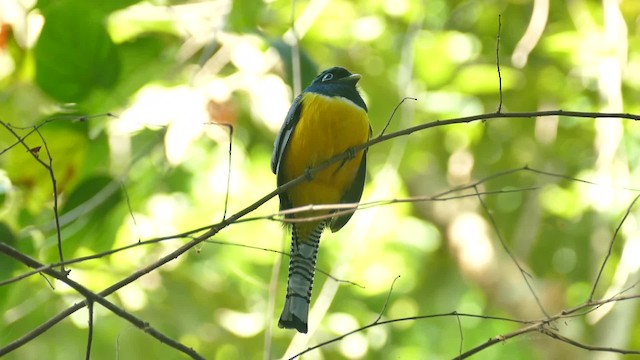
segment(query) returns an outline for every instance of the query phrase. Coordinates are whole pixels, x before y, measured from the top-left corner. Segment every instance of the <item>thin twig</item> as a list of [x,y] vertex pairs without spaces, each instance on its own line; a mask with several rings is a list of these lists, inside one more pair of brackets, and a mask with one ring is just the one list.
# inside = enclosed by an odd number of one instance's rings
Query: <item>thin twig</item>
[[109,117],[118,118],[117,116],[111,113],[104,113],[102,114],[93,115],[89,116],[67,115],[63,115],[50,118],[45,120],[38,124],[34,126],[22,127],[8,124],[1,121],[0,122],[3,126],[8,127],[19,130],[29,130],[25,136],[21,137],[17,137],[17,141],[11,144],[0,151],[0,156],[14,147],[22,143],[25,139],[31,135],[38,129],[52,122],[61,121],[75,121],[73,120],[81,121],[85,121],[91,119],[102,117]]
[[622,296],[617,294],[608,298],[595,301],[585,302],[579,305],[569,309],[562,310],[560,313],[563,318],[568,318],[582,316],[587,314],[591,312],[601,306],[609,303],[616,302],[638,299],[640,299],[640,294]]
[[213,123],[216,125],[222,126],[228,128],[229,132],[228,164],[226,184],[225,198],[224,203],[224,208],[222,220],[225,221],[228,208],[228,203],[230,191],[231,176],[232,164],[232,154],[233,136],[234,128],[232,124],[226,123]]
[[535,323],[530,325],[513,332],[503,335],[495,336],[486,341],[486,342],[467,351],[452,359],[456,360],[465,359],[470,357],[485,349],[490,347],[496,344],[504,342],[512,338],[531,332],[535,331],[539,331],[540,327],[543,326],[541,323]]
[[[290,256],[290,254],[279,250],[271,249],[249,245],[222,241],[208,239],[206,242],[221,245],[232,246],[264,251],[268,252],[272,252],[284,256]],[[316,272],[323,274],[334,281],[362,288],[364,289],[365,287],[355,282],[338,278],[332,275],[328,272],[320,268],[316,268]]]
[[[482,207],[490,221],[492,225],[494,231],[500,242],[502,247],[509,256],[516,266],[521,274],[527,286],[534,298],[538,306],[543,314],[544,314],[548,319],[549,315],[546,311],[532,285],[529,280],[530,277],[532,277],[520,264],[516,257],[511,251],[506,242],[498,226],[497,222],[488,207],[484,201],[482,196],[478,193],[477,197]],[[475,187],[476,192],[478,187]]]
[[500,64],[500,52],[501,30],[501,14],[498,14],[498,28],[496,40],[496,59],[497,71],[499,83],[499,102],[498,107],[496,112],[501,113],[503,101],[502,79],[501,75]]
[[548,176],[582,183],[590,185],[604,186],[616,189],[626,190],[636,192],[640,191],[640,188],[634,188],[626,186],[613,185],[609,184],[604,184],[592,181],[582,179],[566,175],[553,173],[542,170],[537,169],[526,166],[524,170],[537,174],[540,174]]
[[392,294],[393,288],[396,282],[400,277],[400,275],[398,275],[393,281],[391,285],[384,304],[382,309],[379,314],[374,323],[378,323],[386,311],[387,308],[389,303],[391,294]]
[[[138,230],[138,225],[135,218],[128,193],[124,184],[125,183],[121,181],[120,183],[123,194],[124,193],[127,206],[130,215],[136,230]],[[138,232],[138,242],[141,242],[141,239],[139,235],[139,231],[136,232]]]
[[598,273],[591,289],[589,297],[587,301],[590,302],[593,298],[596,289],[600,279],[608,260],[612,252],[613,247],[616,239],[622,226],[629,215],[636,202],[640,197],[639,193],[633,200],[628,207],[623,217],[617,226],[612,238],[609,244],[608,252],[604,258]]
[[609,352],[623,354],[640,354],[640,351],[636,350],[628,350],[610,347],[595,346],[584,344],[564,336],[555,331],[548,329],[543,329],[539,332],[552,338],[574,346],[580,348],[591,351]]
[[415,316],[386,320],[377,322],[373,322],[369,324],[353,330],[331,339],[310,347],[303,351],[289,358],[289,360],[295,359],[313,350],[341,340],[351,335],[365,330],[372,327],[385,325],[400,322],[420,320],[444,317],[453,316],[477,318],[523,324],[527,324],[536,323],[533,321],[529,321],[492,316],[463,313],[461,313],[454,311],[453,312],[437,314]]
[[93,328],[94,324],[93,320],[94,314],[94,302],[91,300],[87,299],[88,317],[88,333],[86,353],[85,359],[90,360],[91,356],[91,352],[93,336]]
[[395,107],[381,132],[378,136],[378,137],[383,136],[391,122],[400,106],[407,100],[412,100],[417,101],[418,99],[417,98],[409,97],[404,97]]
[[[324,205],[306,205],[281,211],[276,214],[247,218],[238,222],[245,222],[266,219],[277,221],[287,224],[313,222],[350,214],[358,210],[362,210],[386,205],[406,203],[433,202],[441,202],[462,199],[479,195],[495,195],[540,190],[540,186],[523,188],[494,190],[468,194],[455,195],[444,197],[439,195],[433,196],[415,196],[404,198],[384,200],[380,200],[358,203],[322,204]],[[327,210],[333,210],[328,214],[290,218],[280,218],[279,216],[296,213],[301,213],[321,211],[325,212]],[[467,186],[457,191],[468,190]],[[473,188],[473,184],[468,187]]]
[[0,122],[17,140],[21,144],[22,144],[36,161],[42,165],[48,173],[51,180],[53,191],[53,199],[54,203],[53,206],[54,218],[56,226],[56,230],[58,253],[61,265],[60,271],[63,273],[67,273],[64,267],[64,260],[58,211],[58,199],[57,184],[52,164],[52,158],[46,141],[40,132],[37,126],[33,126],[33,131],[37,133],[43,143],[48,159],[48,164],[43,161],[39,156],[38,152],[33,152],[29,146],[24,142],[24,138],[22,138],[14,131],[12,126],[1,121]]
[[228,205],[230,190],[232,163],[233,134],[234,130],[233,125],[229,123],[213,122],[207,122],[206,125],[215,125],[227,128],[228,130],[229,141],[228,152],[228,157],[226,186],[224,204],[222,220],[223,222],[226,218],[227,211],[228,209]]
[[462,354],[464,339],[460,316],[459,317],[456,311],[456,316],[458,327],[460,337],[459,350],[459,356],[463,355]]

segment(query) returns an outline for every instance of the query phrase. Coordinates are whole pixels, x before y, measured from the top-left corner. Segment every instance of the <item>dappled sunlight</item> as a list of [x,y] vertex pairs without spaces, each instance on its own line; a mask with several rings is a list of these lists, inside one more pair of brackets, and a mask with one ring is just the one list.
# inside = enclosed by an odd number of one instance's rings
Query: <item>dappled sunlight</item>
[[461,150],[455,152],[449,157],[448,166],[448,179],[451,184],[455,185],[465,184],[471,181],[471,173],[473,169],[474,161],[473,155],[469,151]]
[[407,13],[411,8],[411,1],[407,0],[383,0],[383,9],[387,14],[392,16],[399,17],[407,14]]
[[185,197],[179,194],[171,195],[163,195],[159,194],[150,199],[148,205],[149,216],[153,223],[153,234],[146,234],[151,236],[146,236],[147,238],[152,237],[158,237],[164,234],[177,232],[178,219],[183,211],[187,210],[188,204]]
[[580,178],[593,182],[594,185],[578,187],[580,198],[585,205],[589,205],[595,210],[599,212],[604,212],[615,211],[621,207],[627,206],[629,203],[628,193],[625,191],[620,191],[619,186],[630,186],[628,170],[627,166],[617,161],[613,164],[606,165],[609,169],[607,172],[594,170],[589,170],[579,174]]
[[327,316],[327,326],[330,330],[336,334],[340,334],[345,333],[361,326],[358,322],[352,315],[348,313],[343,313],[335,312]]
[[450,32],[444,40],[447,52],[447,58],[454,62],[460,63],[464,63],[474,59],[475,58],[480,55],[481,44],[477,37],[460,32]]
[[251,337],[256,335],[264,329],[264,318],[262,314],[258,313],[245,313],[236,311],[229,309],[221,308],[216,311],[216,315],[221,325],[227,330],[240,337]]
[[[290,105],[291,97],[290,92],[282,78],[272,75],[266,75],[255,80],[248,89],[251,96],[251,110],[256,119],[262,120],[269,129],[276,131],[281,126],[283,119],[287,112]],[[268,94],[268,96],[263,95]]]
[[[419,315],[419,306],[416,300],[410,297],[405,296],[391,302],[388,306],[388,314],[387,314],[389,318],[405,318]],[[409,321],[405,321],[403,322],[399,322],[393,323],[393,327],[400,329],[407,329],[415,325],[414,323]]]
[[574,185],[567,188],[564,188],[555,184],[548,185],[541,189],[539,196],[540,203],[544,209],[550,213],[569,219],[579,217],[584,211],[587,206],[587,204],[584,197],[579,196],[578,187]]
[[225,1],[201,1],[197,2],[170,5],[166,4],[154,4],[150,2],[142,2],[114,12],[109,17],[108,28],[115,42],[129,41],[147,32],[156,31],[182,35],[186,37],[192,37],[187,42],[190,46],[190,41],[197,40],[200,47],[211,38],[211,30],[224,25],[224,17],[229,12],[230,4]]
[[340,351],[346,358],[351,359],[358,359],[365,358],[368,352],[369,342],[365,335],[358,333],[347,338],[342,342],[340,344]]
[[384,30],[384,22],[381,17],[373,16],[359,18],[353,23],[352,27],[352,31],[353,37],[361,41],[369,42],[370,41],[374,41],[380,37]]
[[[121,114],[119,121],[115,122],[113,130],[117,133],[127,132],[131,133],[139,131],[145,127],[168,127],[165,139],[165,144],[167,159],[174,165],[181,163],[185,160],[187,149],[196,138],[201,135],[205,124],[208,120],[205,103],[206,99],[201,91],[184,86],[171,88],[156,86],[151,86],[140,91],[133,105]],[[116,149],[120,144],[113,144]]]
[[142,289],[139,285],[133,284],[130,286],[125,287],[121,292],[118,292],[118,296],[125,307],[127,309],[130,311],[137,311],[143,309],[148,303],[148,296],[147,292]]
[[431,91],[426,93],[415,95],[422,100],[417,104],[423,111],[441,113],[448,115],[452,114],[456,114],[456,116],[463,116],[475,114],[482,111],[482,103],[475,98],[462,95],[464,94],[442,91]]
[[[398,275],[399,274],[406,273],[408,269],[404,265],[402,258],[397,255],[387,254],[384,258],[376,261],[361,269],[359,276],[365,287],[361,292],[369,294],[384,294],[389,288],[389,286]],[[404,280],[406,284],[411,279]]]
[[450,240],[450,246],[459,263],[460,268],[464,271],[476,276],[487,275],[486,272],[490,268],[490,264],[494,262],[494,248],[489,237],[489,227],[483,218],[474,213],[462,213],[452,219],[448,229],[448,236]]
[[558,116],[550,116],[548,117],[537,117],[535,124],[535,136],[536,140],[542,144],[547,145],[554,143],[557,137],[559,118]]

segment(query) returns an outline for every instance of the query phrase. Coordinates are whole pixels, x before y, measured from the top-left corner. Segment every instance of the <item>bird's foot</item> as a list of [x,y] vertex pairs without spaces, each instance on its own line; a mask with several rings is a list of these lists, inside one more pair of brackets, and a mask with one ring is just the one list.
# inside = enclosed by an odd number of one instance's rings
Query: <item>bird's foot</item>
[[304,171],[304,175],[307,181],[312,181],[313,179],[313,175],[310,168],[306,168]]

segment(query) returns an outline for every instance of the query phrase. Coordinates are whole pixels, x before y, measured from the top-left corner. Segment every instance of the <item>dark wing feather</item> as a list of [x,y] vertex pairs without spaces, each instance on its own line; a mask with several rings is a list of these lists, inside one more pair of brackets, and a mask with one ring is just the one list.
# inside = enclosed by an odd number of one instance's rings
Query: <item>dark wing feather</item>
[[[341,199],[341,203],[356,203],[360,201],[364,186],[366,174],[366,160],[367,150],[364,150],[361,162],[354,180],[350,187]],[[351,213],[334,218],[333,219],[330,224],[330,228],[333,233],[341,229],[349,220],[353,216],[353,211]]]
[[[281,167],[286,149],[295,127],[299,120],[302,107],[302,95],[298,95],[295,99],[287,114],[286,118],[275,140],[271,163],[272,172],[277,175],[277,185],[280,186],[284,183]],[[280,210],[284,210],[292,207],[285,192],[280,195]]]
[[271,161],[271,169],[274,174],[279,174],[279,168],[283,159],[284,152],[295,127],[299,119],[302,107],[301,104],[302,95],[300,95],[295,98],[293,103],[288,112],[284,122],[274,142],[274,149]]

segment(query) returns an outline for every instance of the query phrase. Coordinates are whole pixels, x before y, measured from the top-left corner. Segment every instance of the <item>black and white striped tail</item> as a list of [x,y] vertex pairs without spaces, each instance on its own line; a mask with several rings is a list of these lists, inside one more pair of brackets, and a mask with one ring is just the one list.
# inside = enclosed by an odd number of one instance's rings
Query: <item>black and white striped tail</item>
[[285,304],[278,325],[281,328],[295,329],[299,332],[303,333],[307,333],[308,327],[307,323],[317,255],[320,237],[324,227],[324,223],[320,223],[309,235],[306,239],[299,239],[298,231],[296,225],[293,226],[287,292]]

